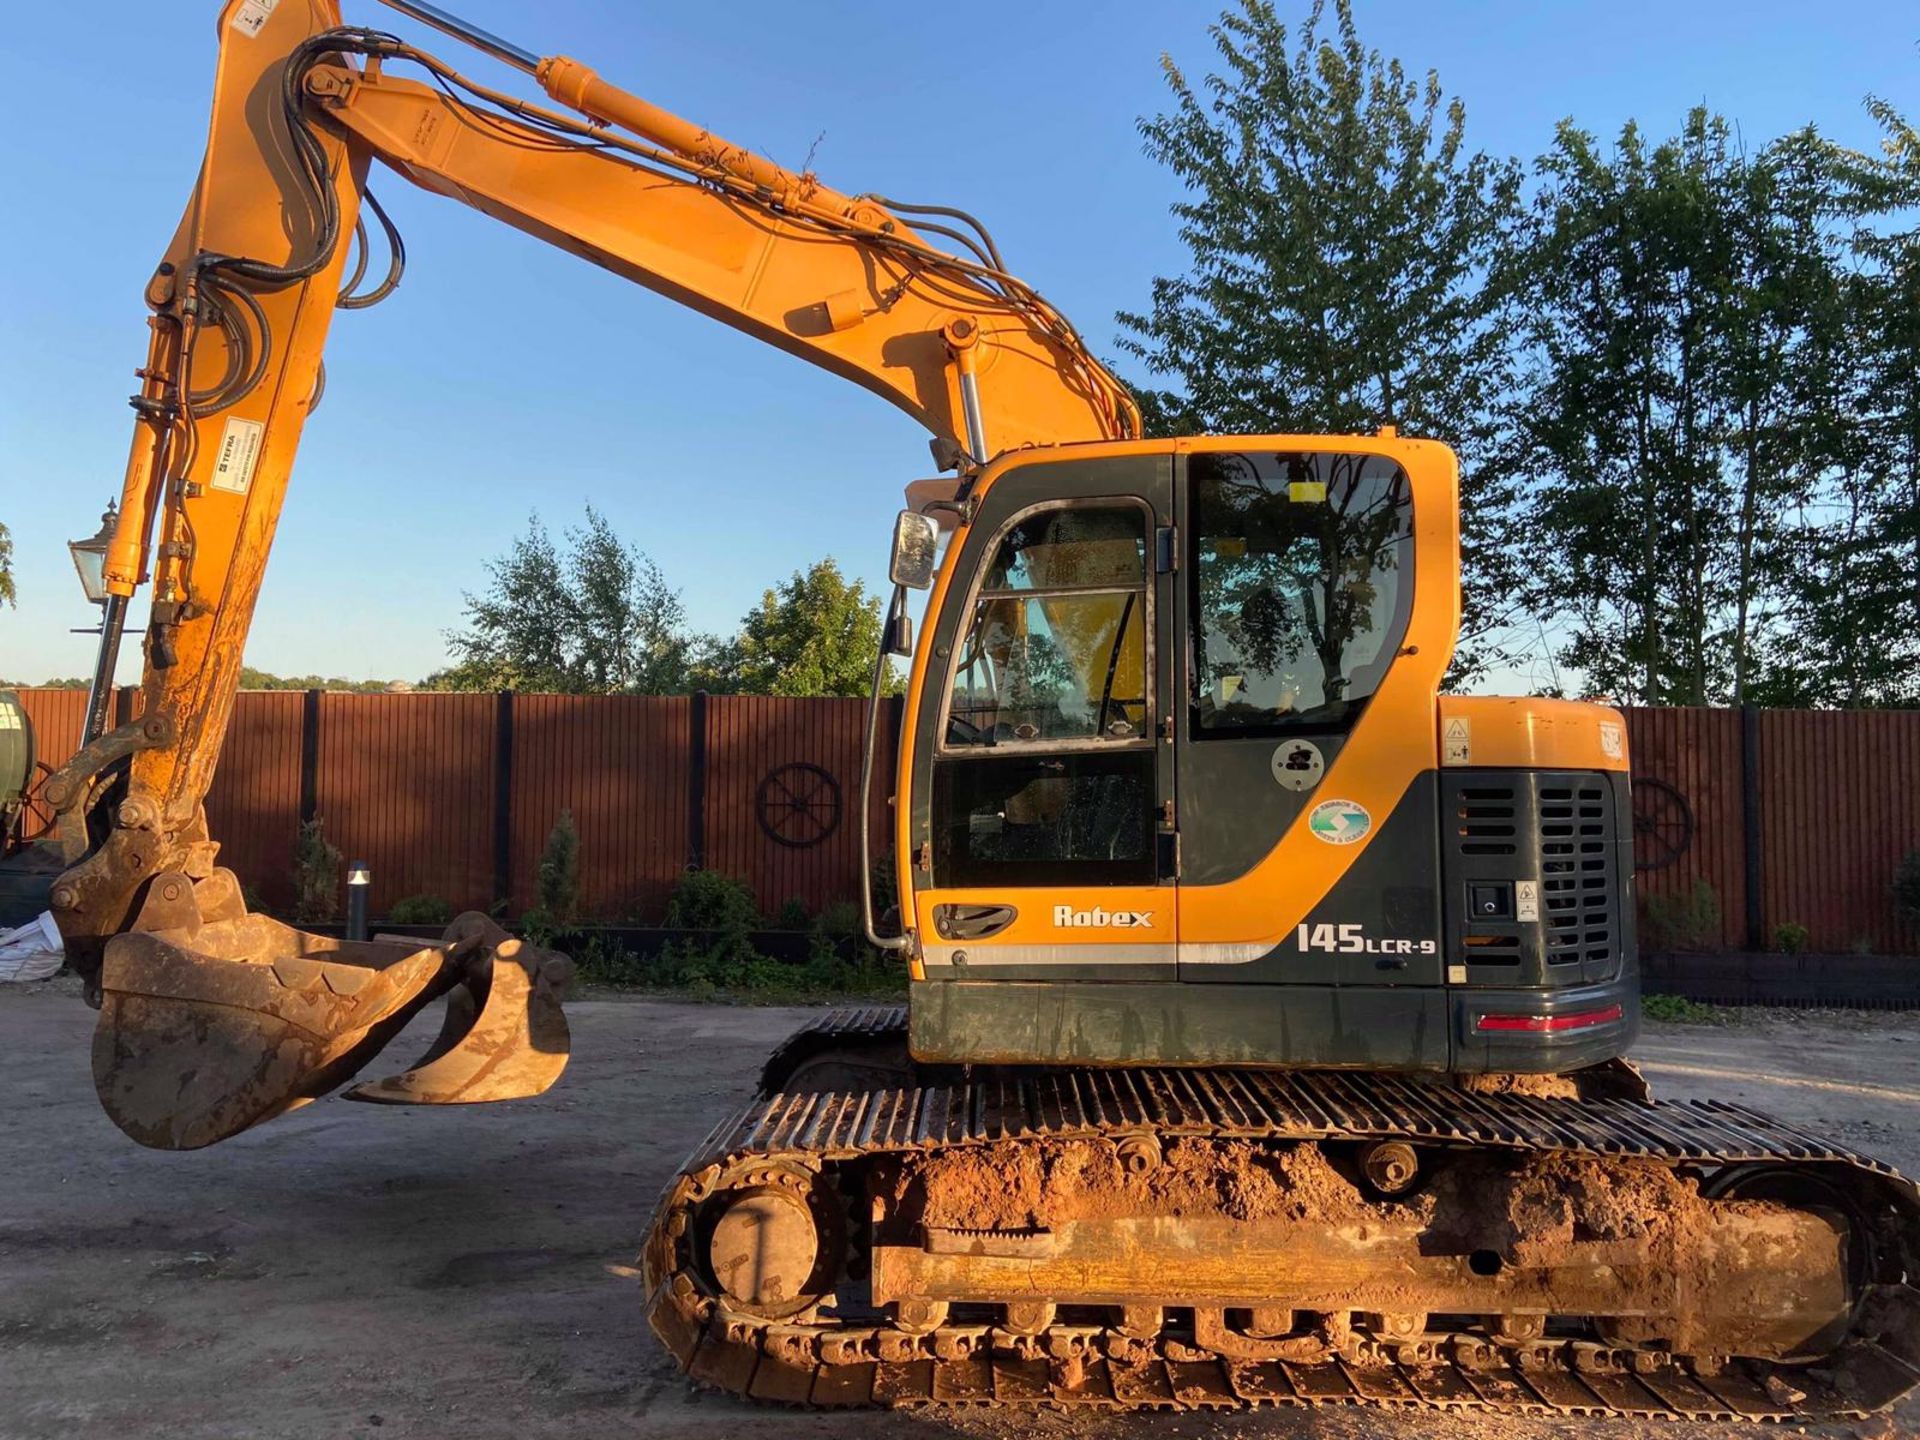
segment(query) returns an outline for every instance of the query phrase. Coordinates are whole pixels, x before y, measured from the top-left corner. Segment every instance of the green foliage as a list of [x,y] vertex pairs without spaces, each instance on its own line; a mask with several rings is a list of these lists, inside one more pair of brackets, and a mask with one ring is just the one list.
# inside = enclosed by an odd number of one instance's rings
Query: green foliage
[[656,970],[662,984],[691,987],[695,992],[734,987],[752,988],[775,973],[768,968],[779,964],[758,952],[750,938],[761,919],[754,893],[746,883],[717,871],[697,870],[684,875],[669,900],[665,918],[667,927],[703,932],[670,941],[658,958]]
[[797,898],[789,898],[769,919],[769,929],[797,931],[808,929],[812,922],[812,916],[805,903]]
[[1239,0],[1211,30],[1222,68],[1197,85],[1165,60],[1172,110],[1140,123],[1148,154],[1169,168],[1188,193],[1173,209],[1190,260],[1185,275],[1155,278],[1147,311],[1121,314],[1122,346],[1170,387],[1140,394],[1155,433],[1366,432],[1386,424],[1447,441],[1460,452],[1466,554],[1464,671],[1499,661],[1518,594],[1524,536],[1512,527],[1519,482],[1505,451],[1512,351],[1502,258],[1518,209],[1519,165],[1467,149],[1464,105],[1446,97],[1435,74],[1417,78],[1358,38],[1349,0],[1317,1],[1294,37],[1269,0]]
[[387,914],[388,922],[397,925],[447,925],[453,918],[453,907],[444,899],[429,892],[403,897],[393,902]]
[[715,870],[692,870],[682,877],[668,901],[664,923],[670,928],[737,932],[743,934],[758,926],[760,917],[753,891],[745,882]]
[[[1526,300],[1527,435],[1541,485],[1536,520],[1548,543],[1532,595],[1569,633],[1561,655],[1601,691],[1640,704],[1866,705],[1907,703],[1920,694],[1920,593],[1910,580],[1920,556],[1920,455],[1907,437],[1920,432],[1920,237],[1891,223],[1913,196],[1893,182],[1894,161],[1878,166],[1803,129],[1750,152],[1723,118],[1697,108],[1676,137],[1655,144],[1629,123],[1610,147],[1568,121],[1538,166],[1540,184],[1517,264]],[[1883,109],[1892,155],[1903,122]]]
[[[869,878],[872,911],[875,919],[876,932],[883,936],[897,934],[901,928],[900,899],[897,868],[893,850],[887,846],[874,862]],[[859,917],[856,909],[853,926],[849,933],[858,933],[860,926]]]
[[1896,870],[1892,887],[1895,903],[1901,917],[1907,924],[1920,927],[1920,849],[1905,855]]
[[402,681],[374,680],[351,680],[340,677],[323,677],[318,675],[280,676],[243,664],[239,681],[240,690],[287,691],[319,690],[352,693],[379,693],[404,692],[413,688]]
[[670,900],[665,919],[669,927],[698,932],[672,940],[656,955],[646,958],[600,937],[590,937],[574,952],[582,978],[590,983],[675,990],[700,998],[735,997],[769,1002],[897,991],[904,983],[904,970],[858,940],[858,907],[845,902],[830,906],[808,926],[807,957],[795,963],[761,954],[752,941],[761,919],[751,889],[741,881],[714,871],[693,871],[681,880]]
[[330,922],[339,915],[342,856],[340,850],[325,839],[323,818],[317,815],[300,826],[293,855],[294,919],[298,922]]
[[13,556],[13,542],[8,527],[0,522],[0,605],[17,606],[17,590],[12,568]]
[[[696,675],[700,684],[717,692],[789,696],[867,696],[882,635],[882,603],[866,594],[863,581],[846,582],[834,560],[828,557],[764,593],[759,606],[743,617],[738,635],[717,649]],[[898,678],[891,676],[884,690],[892,694],[901,687]]]
[[1646,900],[1646,933],[1650,949],[1692,951],[1718,947],[1721,933],[1721,905],[1716,889],[1704,880],[1696,879],[1686,895],[1675,897],[1650,894]]
[[549,833],[536,867],[536,907],[530,916],[547,938],[571,927],[578,917],[579,899],[579,836],[569,809],[563,809]]
[[705,644],[686,631],[684,605],[652,560],[617,536],[606,518],[589,504],[583,526],[564,532],[564,548],[556,546],[536,514],[505,555],[488,562],[490,581],[485,593],[465,595],[466,630],[446,636],[455,663],[423,681],[424,688],[463,691],[508,689],[568,693],[672,694],[687,689],[690,652]]
[[1644,1019],[1685,1024],[1725,1024],[1727,1017],[1722,1010],[1681,996],[1658,994],[1652,994],[1641,997],[1641,1009]]
[[1807,927],[1795,922],[1781,922],[1773,927],[1772,934],[1773,948],[1780,953],[1788,955],[1798,955],[1804,953],[1811,934]]

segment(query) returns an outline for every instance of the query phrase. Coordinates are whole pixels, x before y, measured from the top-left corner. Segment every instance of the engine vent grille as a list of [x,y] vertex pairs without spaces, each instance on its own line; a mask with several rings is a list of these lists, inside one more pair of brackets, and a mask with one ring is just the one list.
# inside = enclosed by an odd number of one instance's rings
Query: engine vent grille
[[[1573,770],[1486,770],[1442,772],[1443,872],[1449,917],[1448,962],[1466,965],[1470,984],[1564,986],[1608,979],[1631,958],[1620,828],[1613,783],[1607,775]],[[1473,895],[1490,895],[1493,907],[1476,910]]]
[[1463,855],[1512,855],[1518,852],[1516,796],[1513,786],[1470,786],[1460,789],[1456,808],[1458,848]]
[[1563,965],[1611,959],[1615,940],[1614,924],[1613,821],[1610,789],[1598,783],[1573,786],[1542,786],[1538,792],[1541,910],[1548,964]]

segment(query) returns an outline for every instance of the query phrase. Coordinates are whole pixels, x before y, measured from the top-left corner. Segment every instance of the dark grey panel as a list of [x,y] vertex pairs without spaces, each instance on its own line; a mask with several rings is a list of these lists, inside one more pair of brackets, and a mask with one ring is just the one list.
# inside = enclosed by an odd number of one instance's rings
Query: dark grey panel
[[1339,926],[1360,926],[1361,950],[1349,951],[1312,944],[1302,949],[1297,929],[1261,959],[1237,963],[1181,965],[1181,980],[1210,985],[1440,986],[1445,972],[1439,887],[1438,825],[1435,774],[1421,773],[1367,842],[1339,884],[1312,907],[1306,918],[1309,940],[1326,937],[1317,927],[1332,926],[1335,946],[1341,945]]
[[1603,772],[1465,768],[1444,770],[1439,789],[1447,839],[1443,857],[1443,895],[1448,917],[1449,963],[1466,966],[1466,984],[1477,987],[1562,987],[1609,981],[1631,965],[1634,945],[1627,889],[1631,872],[1631,836],[1623,780]]
[[1302,986],[1197,986],[1175,983],[924,982],[912,986],[909,1048],[924,1063],[1233,1065],[1443,1070],[1450,1064],[1447,996],[1437,988],[1361,989]]
[[[1329,796],[1322,790],[1293,791],[1282,787],[1271,773],[1274,754],[1291,740],[1267,737],[1256,739],[1216,739],[1199,744],[1189,741],[1181,756],[1178,782],[1183,884],[1223,884],[1242,877],[1273,849],[1301,812]],[[1316,734],[1299,738],[1312,741],[1331,768],[1347,740],[1345,734]]]

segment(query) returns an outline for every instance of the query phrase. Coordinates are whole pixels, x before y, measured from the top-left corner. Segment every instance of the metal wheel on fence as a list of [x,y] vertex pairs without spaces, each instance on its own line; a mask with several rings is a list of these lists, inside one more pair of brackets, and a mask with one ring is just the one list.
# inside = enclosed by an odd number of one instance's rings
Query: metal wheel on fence
[[756,816],[762,832],[778,844],[792,848],[807,848],[822,843],[837,829],[841,819],[842,795],[838,779],[821,767],[804,761],[776,767],[763,778],[756,795]]
[[36,761],[20,802],[5,818],[7,822],[4,833],[0,835],[0,849],[11,850],[45,837],[51,831],[56,814],[43,797],[44,784],[54,773],[54,769],[44,762]]
[[1664,869],[1675,863],[1690,847],[1694,833],[1694,816],[1685,796],[1668,782],[1651,778],[1636,778],[1632,785],[1634,868],[1641,871]]

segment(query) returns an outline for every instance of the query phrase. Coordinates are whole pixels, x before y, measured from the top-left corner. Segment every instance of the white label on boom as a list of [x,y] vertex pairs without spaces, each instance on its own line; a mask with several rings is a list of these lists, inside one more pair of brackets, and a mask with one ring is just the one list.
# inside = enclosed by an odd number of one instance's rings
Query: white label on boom
[[278,5],[279,0],[245,0],[238,9],[230,26],[250,38],[255,38]]
[[263,422],[232,417],[226,421],[210,483],[213,489],[244,495],[248,491],[258,460],[265,427]]

